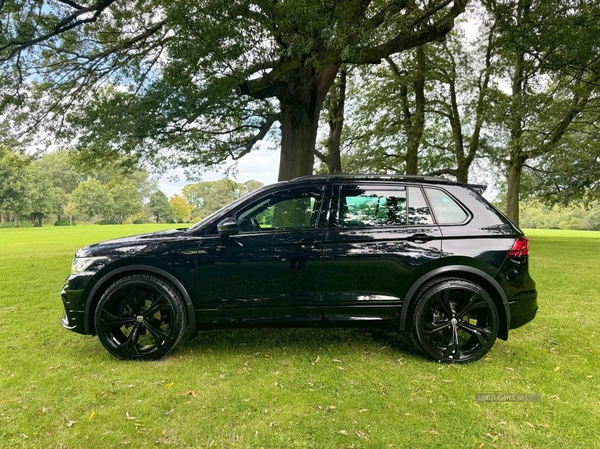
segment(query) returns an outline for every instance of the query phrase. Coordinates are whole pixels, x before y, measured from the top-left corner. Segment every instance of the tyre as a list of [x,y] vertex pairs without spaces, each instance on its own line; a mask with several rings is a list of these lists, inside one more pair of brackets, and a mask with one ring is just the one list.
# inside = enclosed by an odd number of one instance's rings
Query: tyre
[[186,330],[186,318],[183,300],[176,288],[162,278],[149,275],[138,274],[125,277],[116,281],[104,291],[96,308],[94,320],[98,338],[107,351],[117,358],[129,360],[150,360],[162,357],[174,348],[180,341]]
[[411,335],[414,342],[425,355],[439,362],[450,363],[466,363],[476,361],[485,355],[493,346],[498,334],[499,326],[499,317],[496,305],[489,294],[481,287],[473,282],[455,278],[446,278],[426,285],[418,296],[413,316]]

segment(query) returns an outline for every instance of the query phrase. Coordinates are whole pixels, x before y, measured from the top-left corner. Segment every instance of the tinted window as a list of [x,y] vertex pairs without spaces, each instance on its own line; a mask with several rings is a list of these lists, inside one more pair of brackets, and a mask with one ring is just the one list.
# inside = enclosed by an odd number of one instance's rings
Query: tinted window
[[436,189],[427,188],[426,190],[429,201],[439,224],[455,224],[464,222],[467,218],[466,212],[444,191]]
[[238,215],[238,221],[241,232],[246,232],[267,231],[277,229],[298,229],[315,227],[318,221],[320,211],[322,194],[319,192],[299,192],[273,196],[263,199]]
[[408,225],[426,225],[433,224],[433,220],[429,206],[428,206],[421,189],[417,187],[408,187]]
[[340,201],[339,224],[342,227],[398,226],[396,225],[405,225],[407,221],[406,198],[405,190],[382,190],[370,189],[342,188]]

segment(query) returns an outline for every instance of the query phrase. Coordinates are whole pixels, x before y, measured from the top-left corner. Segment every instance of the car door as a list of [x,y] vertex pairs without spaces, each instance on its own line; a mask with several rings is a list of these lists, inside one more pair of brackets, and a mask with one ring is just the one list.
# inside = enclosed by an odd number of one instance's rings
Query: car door
[[420,187],[396,183],[384,184],[371,183],[361,184],[354,183],[335,186],[332,202],[333,206],[329,233],[325,244],[323,269],[322,298],[324,320],[333,325],[336,321],[346,325],[353,320],[355,325],[396,326],[404,293],[412,282],[426,266],[441,256],[441,235],[439,227],[434,223],[428,204]]
[[315,324],[321,322],[320,287],[324,243],[326,236],[326,211],[330,196],[323,186],[291,189],[265,195],[227,215],[237,221],[240,233],[225,238],[215,234],[206,236],[198,258],[197,281],[200,294],[199,306],[202,310],[198,314],[204,325],[213,325],[238,323],[247,325],[268,323]]

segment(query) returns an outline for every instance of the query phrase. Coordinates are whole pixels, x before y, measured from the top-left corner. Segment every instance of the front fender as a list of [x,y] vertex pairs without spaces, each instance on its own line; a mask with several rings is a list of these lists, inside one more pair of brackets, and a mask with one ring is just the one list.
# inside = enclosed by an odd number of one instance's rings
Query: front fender
[[188,334],[194,334],[196,330],[195,315],[192,301],[188,291],[180,281],[170,273],[160,268],[154,266],[141,264],[123,266],[109,271],[94,284],[87,297],[84,314],[85,334],[95,334],[93,327],[93,316],[99,295],[105,287],[109,285],[113,280],[129,274],[140,273],[149,273],[157,275],[166,279],[174,285],[183,297],[185,305],[188,321]]

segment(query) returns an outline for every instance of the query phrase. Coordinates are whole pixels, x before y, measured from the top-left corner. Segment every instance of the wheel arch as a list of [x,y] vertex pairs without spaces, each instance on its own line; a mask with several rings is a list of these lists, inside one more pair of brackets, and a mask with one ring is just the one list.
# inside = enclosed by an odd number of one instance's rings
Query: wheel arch
[[424,275],[415,282],[412,285],[405,296],[400,314],[399,327],[400,332],[409,330],[411,324],[410,321],[416,301],[421,289],[425,284],[440,278],[454,277],[471,281],[477,283],[489,293],[497,307],[499,316],[500,326],[498,337],[503,340],[507,340],[510,327],[510,310],[508,300],[504,292],[501,287],[495,279],[487,273],[479,269],[473,267],[460,265],[452,265],[437,268]]
[[176,288],[183,298],[186,312],[188,327],[185,334],[192,335],[196,332],[195,314],[192,301],[188,291],[182,283],[172,274],[160,268],[149,265],[138,264],[119,267],[108,272],[96,282],[90,291],[87,299],[84,314],[85,334],[95,334],[94,321],[94,313],[102,293],[110,284],[123,277],[134,274],[153,274],[161,277],[167,280]]

